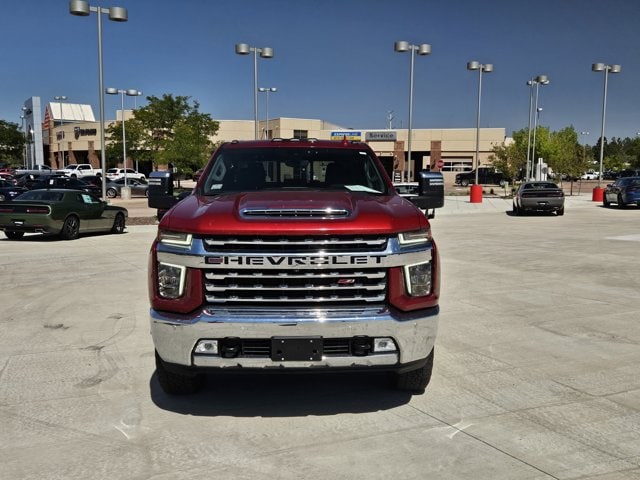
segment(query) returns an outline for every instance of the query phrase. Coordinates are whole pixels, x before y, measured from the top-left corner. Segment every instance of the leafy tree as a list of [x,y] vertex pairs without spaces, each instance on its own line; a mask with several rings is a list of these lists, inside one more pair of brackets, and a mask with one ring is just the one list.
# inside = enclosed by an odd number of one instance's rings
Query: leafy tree
[[0,120],[0,162],[4,164],[13,165],[18,165],[22,163],[22,158],[25,142],[24,136],[18,124],[10,122],[4,120]]
[[[133,118],[125,120],[125,128],[126,142],[127,158],[132,159],[134,166],[136,161],[152,160],[152,154],[145,147],[145,140],[146,136],[144,127],[139,120]],[[106,145],[107,161],[107,168],[116,167],[117,163],[123,161],[122,130],[122,126],[121,122],[113,122],[106,130],[108,141]]]
[[[189,103],[189,97],[165,94],[160,98],[153,96],[147,97],[148,105],[134,112],[134,120],[140,124],[133,123],[131,128],[140,133],[139,142],[134,148],[142,148],[148,151],[156,165],[172,163],[181,172],[190,173],[204,165],[215,144],[209,138],[217,133],[219,126],[219,122],[213,120],[210,115],[199,112],[199,102]],[[129,142],[129,122],[124,126],[127,130],[127,145]]]

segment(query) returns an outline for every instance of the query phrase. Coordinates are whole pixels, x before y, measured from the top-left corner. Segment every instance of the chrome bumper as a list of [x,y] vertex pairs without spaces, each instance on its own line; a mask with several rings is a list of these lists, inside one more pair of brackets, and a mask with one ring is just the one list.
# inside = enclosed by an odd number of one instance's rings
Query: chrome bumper
[[[280,309],[254,308],[250,309],[207,309],[190,316],[178,316],[150,309],[151,333],[156,350],[164,362],[190,367],[233,368],[290,368],[391,366],[405,364],[425,359],[434,347],[439,315],[438,307],[411,313],[392,311],[383,307],[368,307],[348,309],[292,309],[285,312]],[[274,361],[269,358],[224,358],[212,355],[194,355],[193,350],[198,340],[231,337],[247,339],[263,339],[278,336],[296,337],[319,336],[327,338],[341,338],[358,336],[381,337],[393,337],[399,351],[362,356],[324,356],[318,361]]]

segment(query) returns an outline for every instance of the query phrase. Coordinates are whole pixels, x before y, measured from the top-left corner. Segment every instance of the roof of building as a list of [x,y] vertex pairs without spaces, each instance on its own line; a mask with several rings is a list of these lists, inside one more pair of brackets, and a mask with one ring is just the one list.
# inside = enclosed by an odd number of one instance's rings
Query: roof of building
[[50,102],[48,105],[48,110],[50,111],[52,118],[55,122],[63,121],[68,122],[78,122],[87,121],[94,122],[95,118],[91,105],[59,102]]

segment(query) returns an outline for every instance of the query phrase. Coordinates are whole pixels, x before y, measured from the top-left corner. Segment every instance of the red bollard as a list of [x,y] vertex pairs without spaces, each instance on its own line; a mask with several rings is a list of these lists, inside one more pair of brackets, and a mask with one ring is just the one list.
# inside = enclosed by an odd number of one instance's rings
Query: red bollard
[[603,198],[604,188],[599,187],[595,187],[593,190],[592,195],[592,201],[597,202],[602,202]]
[[470,203],[482,203],[482,187],[483,186],[474,184],[470,188]]

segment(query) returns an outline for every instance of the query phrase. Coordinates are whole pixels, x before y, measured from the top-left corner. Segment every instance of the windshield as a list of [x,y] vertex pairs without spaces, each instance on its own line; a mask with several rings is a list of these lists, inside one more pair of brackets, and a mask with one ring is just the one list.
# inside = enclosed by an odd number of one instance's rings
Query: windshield
[[203,186],[203,194],[210,195],[241,191],[309,189],[319,190],[345,190],[378,194],[387,194],[387,185],[374,160],[367,152],[353,149],[323,148],[236,148],[220,150]]

